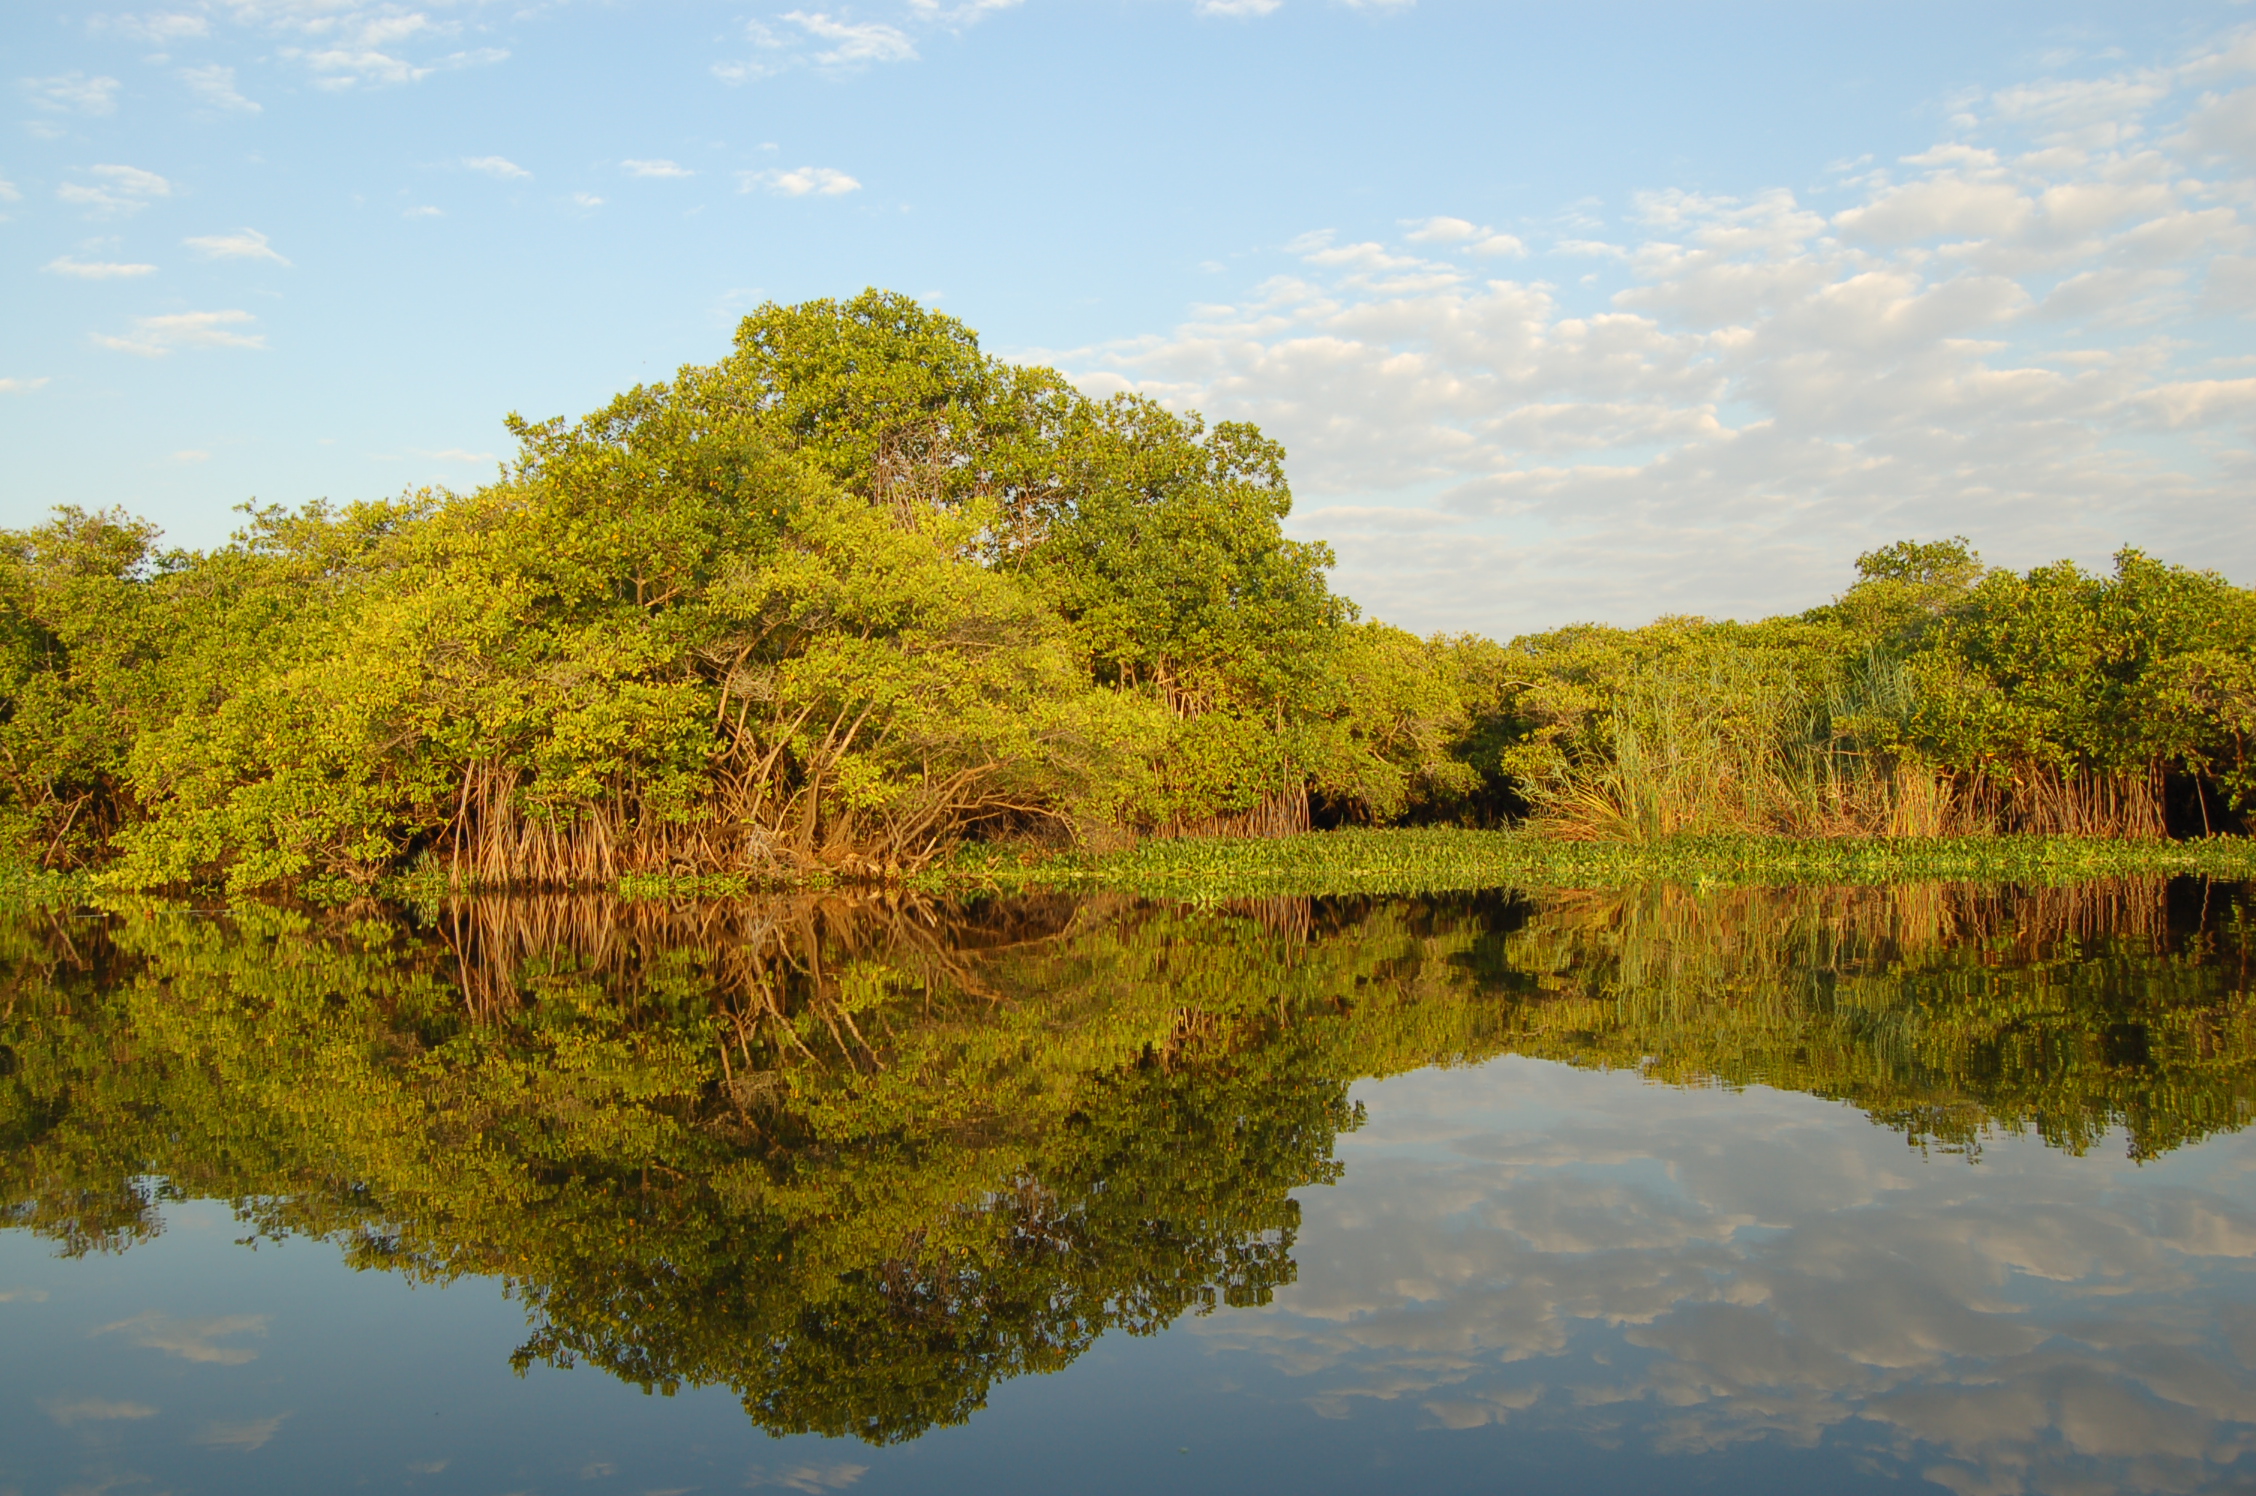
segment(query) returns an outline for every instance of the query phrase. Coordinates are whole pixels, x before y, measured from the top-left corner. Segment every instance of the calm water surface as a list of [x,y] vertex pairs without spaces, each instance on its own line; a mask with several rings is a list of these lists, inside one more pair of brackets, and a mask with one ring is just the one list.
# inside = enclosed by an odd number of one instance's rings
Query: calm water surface
[[1432,901],[1285,901],[1202,910],[1043,900],[957,909],[837,902],[671,907],[555,899],[393,911],[18,915],[0,934],[0,1493],[374,1489],[477,1492],[1248,1490],[2189,1492],[2256,1488],[2256,1024],[2245,890],[2125,881],[2074,888],[1575,892]]

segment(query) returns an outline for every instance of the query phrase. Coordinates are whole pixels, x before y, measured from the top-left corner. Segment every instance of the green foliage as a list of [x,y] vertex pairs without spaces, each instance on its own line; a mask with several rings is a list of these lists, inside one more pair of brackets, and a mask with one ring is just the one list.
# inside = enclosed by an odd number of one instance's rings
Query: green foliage
[[1176,826],[1298,792],[1305,781],[1385,784],[1360,737],[1318,730],[1343,713],[1328,672],[1347,610],[1323,585],[1324,552],[1282,539],[1282,453],[1250,427],[1205,428],[1142,401],[1085,401],[1052,372],[987,360],[966,328],[876,291],[849,303],[761,308],[727,360],[630,391],[578,422],[509,420],[521,451],[499,481],[466,495],[432,491],[387,504],[260,511],[226,548],[157,558],[148,526],[70,511],[0,550],[0,790],[19,855],[53,867],[94,864],[112,887],[152,888],[220,881],[238,893],[323,880],[364,888],[422,859],[457,883],[563,885],[680,874],[800,881],[911,870],[979,828],[1053,825],[1100,837]]
[[2063,562],[2027,573],[1991,572],[1935,624],[1931,643],[1909,661],[1923,700],[1914,725],[1927,752],[1951,769],[2019,783],[2081,776],[2137,784],[2172,768],[2216,781],[2233,807],[2245,805],[2255,784],[2247,756],[2256,709],[2256,597],[2214,574],[2170,566],[2128,549],[2118,554],[2112,578],[2094,578]]
[[1333,562],[1328,547],[1284,540],[1279,525],[1291,508],[1281,448],[1243,423],[1223,423],[1208,433],[1196,417],[1177,417],[1146,400],[1121,397],[1088,409],[1069,436],[1059,480],[1028,513],[1035,527],[1017,562],[1068,621],[1100,681],[1150,696],[1167,714],[1164,732],[1148,755],[1150,821],[1173,826],[1248,809],[1324,775],[1355,772],[1350,745],[1299,729],[1334,706],[1341,633],[1353,609],[1328,591],[1322,573]]
[[2092,577],[2066,562],[2021,573],[1984,569],[1962,541],[1898,544],[1859,558],[1860,581],[1827,609],[1751,625],[1668,618],[1641,630],[1575,628],[1515,641],[1508,649],[1518,675],[1484,704],[1487,740],[1542,822],[1561,834],[1627,842],[1723,831],[1799,835],[1940,835],[2018,831],[2099,837],[2227,830],[2229,812],[2250,804],[2249,733],[2256,723],[2256,596],[2217,577],[2121,552],[2112,577]]
[[146,604],[159,570],[155,527],[114,512],[94,514],[66,506],[45,525],[0,536],[0,715],[4,715],[5,741],[0,743],[0,772],[6,775],[4,825],[19,848],[41,863],[67,866],[94,855],[127,812],[119,802],[133,723],[160,720],[165,704],[140,689],[149,659],[163,649],[164,624]]
[[997,498],[1014,515],[1053,484],[1063,429],[1087,418],[1085,404],[1053,369],[1007,365],[981,354],[975,334],[960,322],[896,294],[872,290],[846,303],[820,299],[789,307],[766,304],[742,320],[731,356],[720,365],[737,408],[750,412],[765,444],[794,453],[837,487],[872,502],[941,501],[953,504],[979,494]]
[[1366,822],[1396,821],[1415,809],[1454,810],[1465,806],[1481,786],[1481,777],[1460,750],[1472,725],[1461,650],[1442,639],[1425,640],[1375,621],[1347,626],[1341,635],[1328,679],[1333,706],[1307,730],[1322,745],[1308,754],[1318,792],[1351,819]]
[[1857,557],[1858,582],[1830,610],[1846,623],[1854,636],[1870,646],[1911,644],[1925,625],[1962,602],[1986,570],[1963,536],[1940,542],[1901,541]]

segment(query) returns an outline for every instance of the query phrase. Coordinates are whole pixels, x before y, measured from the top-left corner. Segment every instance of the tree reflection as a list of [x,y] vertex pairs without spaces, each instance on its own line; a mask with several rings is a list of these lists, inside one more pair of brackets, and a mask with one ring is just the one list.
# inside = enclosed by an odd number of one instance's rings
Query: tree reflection
[[1261,1304],[1292,1277],[1298,1189],[1332,1180],[1356,1079],[1516,1051],[1683,1083],[1770,1084],[1850,1101],[1921,1144],[1976,1150],[1989,1129],[2027,1130],[2075,1151],[2119,1127],[2139,1158],[2248,1121],[2256,1077],[2244,906],[2230,891],[2117,882],[2041,891],[1925,888],[1497,896],[1425,902],[1279,901],[1210,911],[1043,899],[957,909],[842,899],[669,906],[571,898],[462,902],[421,917],[248,908],[220,918],[154,908],[93,917],[21,916],[0,927],[0,1212],[74,1252],[121,1249],[157,1230],[162,1194],[228,1198],[260,1230],[337,1239],[356,1263],[428,1278],[500,1275],[525,1302],[532,1327],[517,1363],[595,1364],[648,1390],[725,1383],[763,1428],[897,1441],[970,1416],[996,1379],[1062,1368],[1108,1329],[1146,1334],[1217,1305]]
[[1487,940],[1473,958],[1482,970],[1533,982],[1550,1000],[1527,1006],[1516,1047],[1533,1055],[1642,1066],[1659,1080],[1763,1083],[1849,1101],[1918,1143],[1977,1153],[1986,1132],[2028,1132],[2078,1154],[2119,1128],[2132,1158],[2147,1158],[2249,1121],[2256,1101],[2256,1014],[2248,1000],[2249,913],[2238,892],[2197,884],[2121,878],[2037,891],[1944,885],[1693,893],[1674,887],[1550,901],[1523,928]]

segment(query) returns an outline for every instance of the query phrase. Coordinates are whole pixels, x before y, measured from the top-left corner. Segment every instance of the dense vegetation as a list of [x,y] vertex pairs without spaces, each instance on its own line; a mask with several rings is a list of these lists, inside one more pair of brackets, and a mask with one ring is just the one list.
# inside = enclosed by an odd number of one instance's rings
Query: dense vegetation
[[90,870],[113,887],[366,885],[415,864],[462,884],[572,886],[635,874],[889,877],[924,867],[967,838],[1036,838],[1095,850],[1186,833],[1280,833],[1337,823],[1533,821],[1562,837],[1646,843],[1681,833],[1927,836],[2008,831],[2130,837],[2234,828],[2256,795],[2256,595],[2126,550],[2112,575],[1985,570],[1962,543],[1901,544],[1863,558],[1858,580],[1830,607],[1751,625],[1671,618],[1638,630],[1580,626],[1501,644],[1473,637],[1423,639],[1368,621],[1326,586],[1327,550],[1285,538],[1284,452],[1247,424],[1205,425],[1136,397],[1090,400],[1053,371],[989,359],[960,323],[877,291],[850,302],[765,307],[744,321],[728,358],[628,392],[579,422],[509,420],[520,450],[497,481],[475,491],[256,513],[231,544],[202,554],[162,549],[148,523],[74,509],[0,539],[0,839],[24,862]]
[[2246,907],[2227,889],[2123,880],[2026,893],[1958,885],[1481,896],[1424,903],[1277,899],[1212,910],[1045,898],[951,914],[882,900],[627,904],[589,897],[450,902],[418,922],[247,905],[219,919],[161,907],[98,918],[0,919],[0,1222],[43,1233],[65,1251],[123,1250],[161,1228],[164,1197],[229,1199],[259,1229],[332,1238],[359,1267],[505,1278],[529,1313],[523,1361],[588,1362],[645,1387],[729,1385],[761,1427],[897,1440],[970,1415],[996,1379],[1062,1367],[1109,1328],[1143,1333],[1219,1303],[1259,1303],[1295,1276],[1296,1190],[1331,1179],[1357,1078],[1518,1052],[1688,1084],[1768,1084],[1846,1100],[1919,1145],[1975,1151],[1998,1128],[2148,1158],[2256,1118],[2256,1011]]

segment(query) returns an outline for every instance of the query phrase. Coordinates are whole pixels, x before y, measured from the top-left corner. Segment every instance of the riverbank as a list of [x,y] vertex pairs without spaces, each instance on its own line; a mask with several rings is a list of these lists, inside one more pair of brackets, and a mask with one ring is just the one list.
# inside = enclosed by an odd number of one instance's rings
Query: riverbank
[[2219,837],[2195,841],[2138,841],[2048,837],[1897,839],[1677,838],[1639,845],[1562,841],[1525,832],[1414,828],[1334,831],[1280,839],[1187,839],[1149,842],[1104,856],[1061,855],[1026,866],[1007,853],[968,847],[939,877],[952,892],[985,887],[1002,892],[1081,889],[1192,901],[1271,896],[1436,894],[1501,888],[1612,887],[1651,882],[1748,885],[1879,884],[1913,881],[1990,881],[2045,885],[2112,876],[2206,876],[2230,880],[2256,879],[2256,839]]
[[[1523,831],[1401,828],[1336,830],[1283,838],[1189,838],[1151,841],[1103,855],[1005,844],[967,844],[951,859],[892,885],[928,897],[954,898],[1046,892],[1116,893],[1167,901],[1204,902],[1269,896],[1418,895],[1513,889],[1621,887],[1654,882],[1724,886],[1875,885],[1919,881],[1994,882],[2044,886],[2123,876],[2194,876],[2256,882],[2256,839],[2231,836],[2179,841],[2030,837],[1811,840],[1770,837],[1681,837],[1642,845],[1564,841]],[[783,881],[728,875],[675,878],[639,876],[621,879],[608,890],[632,900],[724,899],[843,886],[887,886],[825,876]],[[0,904],[57,906],[101,900],[104,893],[90,875],[0,866]],[[380,899],[416,905],[445,897],[448,890],[436,870],[387,880],[372,892]],[[296,897],[325,906],[348,902],[362,892],[333,879],[299,888]]]
[[[2051,885],[2114,876],[2201,876],[2256,881],[2256,839],[2220,837],[2185,841],[2036,837],[1886,839],[1742,837],[1682,837],[1644,844],[1563,841],[1521,830],[1477,831],[1452,828],[1340,829],[1282,838],[1187,838],[1149,841],[1114,853],[1040,852],[1007,845],[967,844],[952,860],[904,881],[918,892],[942,896],[1060,891],[1121,893],[1155,899],[1196,902],[1267,896],[1420,895],[1511,888],[1616,887],[1655,882],[1750,886],[1965,881]],[[727,879],[623,879],[621,893],[638,898],[750,892],[751,885]]]

